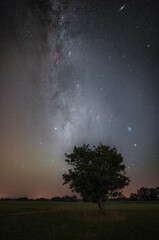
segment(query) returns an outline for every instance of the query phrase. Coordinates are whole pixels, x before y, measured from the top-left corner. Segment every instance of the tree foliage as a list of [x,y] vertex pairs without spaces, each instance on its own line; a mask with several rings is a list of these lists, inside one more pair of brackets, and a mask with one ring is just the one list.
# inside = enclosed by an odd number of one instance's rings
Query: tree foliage
[[148,201],[152,201],[159,200],[159,187],[153,188],[152,188],[143,187],[139,189],[138,188],[137,193],[131,193],[130,196],[130,200],[135,200]]
[[85,200],[90,199],[98,202],[99,207],[102,212],[103,208],[102,200],[109,197],[108,196],[117,194],[118,191],[128,185],[130,181],[128,177],[125,176],[125,166],[123,163],[123,157],[119,154],[117,152],[116,148],[111,148],[100,143],[97,147],[94,146],[92,150],[89,146],[85,144],[81,147],[74,147],[72,154],[65,154],[67,163],[72,166],[68,173],[63,173],[64,184],[70,183],[70,189],[77,192],[81,194],[82,198]]

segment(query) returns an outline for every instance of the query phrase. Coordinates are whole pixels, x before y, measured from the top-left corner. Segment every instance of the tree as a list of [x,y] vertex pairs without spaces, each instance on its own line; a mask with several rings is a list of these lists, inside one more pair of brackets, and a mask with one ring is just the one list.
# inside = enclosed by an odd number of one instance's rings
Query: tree
[[155,188],[156,194],[156,200],[159,200],[159,187],[157,187]]
[[145,187],[143,187],[137,190],[137,195],[139,200],[145,201],[149,200],[149,189]]
[[81,147],[74,146],[72,154],[65,154],[66,158],[65,160],[68,164],[72,166],[68,173],[63,174],[64,184],[70,183],[70,188],[71,190],[81,194],[83,199],[90,199],[97,202],[100,210],[104,214],[105,212],[103,203],[103,199],[107,198],[113,194],[116,194],[120,189],[124,188],[124,186],[128,185],[130,181],[128,177],[125,176],[125,166],[123,163],[123,158],[117,151],[115,147],[111,149],[109,146],[105,146],[100,143],[97,147],[94,146],[92,150],[89,146],[85,144]]
[[131,193],[130,196],[130,200],[137,201],[138,199],[138,195],[135,193]]
[[138,200],[145,201],[152,201],[159,200],[159,187],[153,188],[149,188],[143,187],[137,190],[137,196]]

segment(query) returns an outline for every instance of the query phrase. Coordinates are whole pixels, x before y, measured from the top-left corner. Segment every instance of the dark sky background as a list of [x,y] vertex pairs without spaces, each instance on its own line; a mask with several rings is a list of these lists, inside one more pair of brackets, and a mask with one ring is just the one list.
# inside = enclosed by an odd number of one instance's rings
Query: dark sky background
[[67,169],[64,153],[72,151],[74,145],[79,146],[88,142],[91,146],[100,142],[115,148],[123,155],[127,174],[131,179],[131,183],[124,191],[125,196],[143,186],[148,187],[156,187],[159,183],[159,132],[158,128],[159,118],[159,75],[158,58],[159,26],[157,1],[149,0],[131,0],[127,1],[117,0],[88,0],[84,1],[62,0],[44,1],[40,0],[8,1],[0,1],[0,152],[0,197],[21,197],[25,196],[34,198],[43,197],[63,196],[67,194],[71,194],[67,186],[62,185],[62,175]]

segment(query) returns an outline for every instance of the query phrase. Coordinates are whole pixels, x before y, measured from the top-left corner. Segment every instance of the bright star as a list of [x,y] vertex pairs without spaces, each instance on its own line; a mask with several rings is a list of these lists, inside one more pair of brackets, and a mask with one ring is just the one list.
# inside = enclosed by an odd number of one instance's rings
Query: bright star
[[131,132],[132,129],[129,125],[127,129],[128,129],[128,132]]

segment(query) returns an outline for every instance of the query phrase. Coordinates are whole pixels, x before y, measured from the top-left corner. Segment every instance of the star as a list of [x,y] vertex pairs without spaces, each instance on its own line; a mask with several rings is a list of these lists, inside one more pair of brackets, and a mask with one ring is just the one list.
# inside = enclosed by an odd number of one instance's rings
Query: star
[[131,132],[132,130],[132,129],[129,125],[127,129],[128,129],[128,132]]

